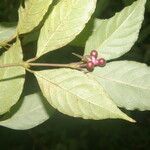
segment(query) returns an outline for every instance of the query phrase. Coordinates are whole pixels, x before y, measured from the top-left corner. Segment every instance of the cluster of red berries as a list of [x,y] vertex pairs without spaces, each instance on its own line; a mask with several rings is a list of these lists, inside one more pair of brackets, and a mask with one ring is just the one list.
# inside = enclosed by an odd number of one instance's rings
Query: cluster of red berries
[[98,58],[98,52],[96,50],[92,50],[90,54],[91,55],[86,55],[84,59],[86,62],[86,67],[88,71],[93,71],[95,67],[95,66],[104,67],[106,64],[106,60],[103,58]]

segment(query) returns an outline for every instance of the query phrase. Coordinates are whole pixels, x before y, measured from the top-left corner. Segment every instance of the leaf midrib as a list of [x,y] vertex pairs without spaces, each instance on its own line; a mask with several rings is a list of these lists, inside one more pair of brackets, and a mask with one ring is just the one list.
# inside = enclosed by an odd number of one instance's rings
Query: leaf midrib
[[[146,88],[142,86],[135,86],[135,85],[125,82],[119,80],[115,80],[116,79],[109,78],[105,76],[101,76],[96,74],[91,74],[92,76],[94,76],[95,79],[97,80],[96,77],[98,78],[101,78],[105,80],[107,80],[112,82],[115,82],[119,84],[122,84],[128,86],[136,88],[143,89],[143,90],[150,90],[148,87]],[[96,77],[95,77],[96,76]],[[99,82],[99,81],[98,82]]]

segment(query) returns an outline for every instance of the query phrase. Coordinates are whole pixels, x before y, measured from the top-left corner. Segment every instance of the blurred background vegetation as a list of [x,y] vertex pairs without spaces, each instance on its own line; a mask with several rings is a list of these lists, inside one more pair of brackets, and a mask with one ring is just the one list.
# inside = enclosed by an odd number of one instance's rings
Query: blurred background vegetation
[[[118,149],[125,150],[149,150],[150,144],[150,112],[127,111],[125,112],[138,121],[136,124],[132,124],[125,121],[119,120],[111,120],[95,121],[72,118],[57,112],[54,115],[51,119],[41,125],[30,130],[24,131],[16,131],[2,127],[0,127],[0,150],[24,150],[29,149],[50,150],[96,150],[105,149],[114,150]],[[130,52],[125,55],[119,59],[124,59],[137,61],[145,63],[150,65],[150,1],[148,0],[146,6],[145,19],[141,30],[140,35],[138,40]],[[116,12],[121,10],[126,6],[131,4],[135,0],[98,0],[97,9],[96,7],[95,17],[100,18],[108,18],[113,16]],[[18,0],[0,0],[0,22],[13,22],[18,20],[17,12],[20,1]]]

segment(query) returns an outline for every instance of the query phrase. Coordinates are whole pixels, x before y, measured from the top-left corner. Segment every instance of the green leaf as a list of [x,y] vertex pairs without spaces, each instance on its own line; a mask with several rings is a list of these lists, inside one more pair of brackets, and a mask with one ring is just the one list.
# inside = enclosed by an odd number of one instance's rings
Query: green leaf
[[[18,100],[21,94],[23,89],[24,79],[25,69],[21,67],[9,67],[7,68],[0,68],[0,115],[4,114],[5,113],[10,110],[10,109]],[[22,62],[22,56],[23,58],[20,42],[18,39],[17,42],[14,44],[13,44],[11,48],[0,56],[0,63],[1,65],[6,64],[18,63]]]
[[24,6],[21,5],[19,9],[19,17],[18,30],[19,34],[23,34],[31,31],[36,27],[37,27],[42,20],[45,14],[48,10],[49,7],[52,2],[52,0],[25,0]]
[[112,62],[107,64],[105,67],[101,68],[96,68],[92,75],[104,88],[113,100],[119,107],[123,107],[129,110],[139,109],[140,110],[150,110],[150,67],[149,67],[144,64],[139,63],[131,61],[115,61],[117,62]]
[[52,111],[53,109],[46,106],[45,100],[43,96],[39,93],[33,93],[35,94],[28,95],[23,97],[12,110],[4,117],[8,119],[1,121],[0,120],[0,125],[13,129],[19,130],[23,130],[30,129],[42,123],[47,120],[51,117]]
[[135,2],[132,5],[125,8],[119,13],[118,13],[113,17],[109,19],[103,20],[101,20],[99,27],[98,29],[93,32],[86,43],[85,52],[87,55],[92,49],[96,49],[99,51],[100,55],[106,59],[111,59],[119,57],[129,51],[137,39],[138,37],[139,31],[141,27],[142,22],[144,18],[144,13],[146,0],[139,0]]
[[12,23],[2,22],[0,24],[0,46],[3,46],[5,44],[14,37],[15,37],[16,33],[16,23]]
[[127,120],[132,122],[134,121],[125,114],[118,109],[117,107],[105,92],[101,86],[95,81],[91,78],[82,72],[74,70],[68,69],[56,69],[52,70],[48,70],[35,72],[35,75],[37,79],[44,96],[45,96],[48,101],[53,107],[57,109],[61,112],[70,116],[77,117],[81,117],[85,119],[95,119],[95,120],[111,118],[119,118]]
[[59,48],[62,47],[72,41],[83,29],[93,13],[95,9],[96,3],[97,0],[60,0],[59,2],[54,8],[51,13],[48,17],[43,26],[41,30],[38,42],[38,46],[37,57],[39,57],[44,54],[48,52]]

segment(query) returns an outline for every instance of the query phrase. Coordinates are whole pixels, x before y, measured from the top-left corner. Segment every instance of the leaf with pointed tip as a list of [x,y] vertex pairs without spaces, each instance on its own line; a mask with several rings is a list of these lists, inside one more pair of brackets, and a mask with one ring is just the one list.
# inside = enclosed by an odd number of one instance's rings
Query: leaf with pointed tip
[[[7,68],[0,68],[0,115],[4,114],[5,113],[10,110],[10,109],[18,100],[21,94],[23,89],[24,80],[25,69],[21,67],[9,67]],[[22,53],[22,49],[19,40],[17,40],[8,51],[4,52],[0,57],[0,63],[1,65],[6,64],[18,63],[22,62],[23,57]]]
[[93,49],[97,49],[102,57],[103,57],[108,60],[111,59],[119,57],[129,51],[137,39],[138,37],[139,31],[141,27],[142,22],[144,18],[144,13],[146,0],[139,0],[135,2],[132,5],[125,8],[119,13],[118,13],[113,17],[109,19],[103,20],[101,20],[101,21],[98,29],[93,32],[89,38],[86,43],[85,49],[85,53],[87,54]]
[[43,96],[39,93],[33,93],[35,94],[28,95],[23,97],[9,113],[4,116],[5,120],[0,121],[0,125],[3,126],[13,129],[20,130],[25,130],[30,129],[42,123],[50,118],[52,114],[53,110],[52,108],[47,106],[47,103],[45,103],[45,100]]
[[18,30],[19,34],[23,34],[31,31],[36,27],[37,27],[42,20],[52,2],[52,0],[25,0],[24,5],[24,6],[21,5],[19,9],[19,21],[17,29],[18,27]]
[[53,70],[48,70],[35,72],[35,75],[37,79],[44,96],[45,96],[50,104],[61,112],[70,116],[77,117],[81,117],[85,119],[95,119],[95,120],[111,118],[119,118],[127,120],[132,122],[134,121],[125,114],[118,109],[117,107],[105,92],[101,86],[95,81],[82,72],[74,70],[68,69],[55,69]]
[[16,33],[16,23],[12,23],[2,22],[0,24],[0,46],[2,46],[14,37],[15,37]]
[[113,62],[109,63],[103,68],[95,68],[94,72],[90,74],[104,87],[104,88],[109,95],[110,95],[113,100],[119,107],[123,107],[129,110],[139,109],[140,110],[150,110],[150,67],[149,67],[144,64],[139,63],[131,61],[116,61],[118,62]]
[[84,28],[86,23],[87,23],[94,11],[96,6],[96,1],[98,0],[60,0],[59,2],[54,8],[51,13],[48,17],[43,26],[40,33],[38,43],[37,57],[39,57],[44,54],[48,52],[59,48],[62,47],[72,41]]

